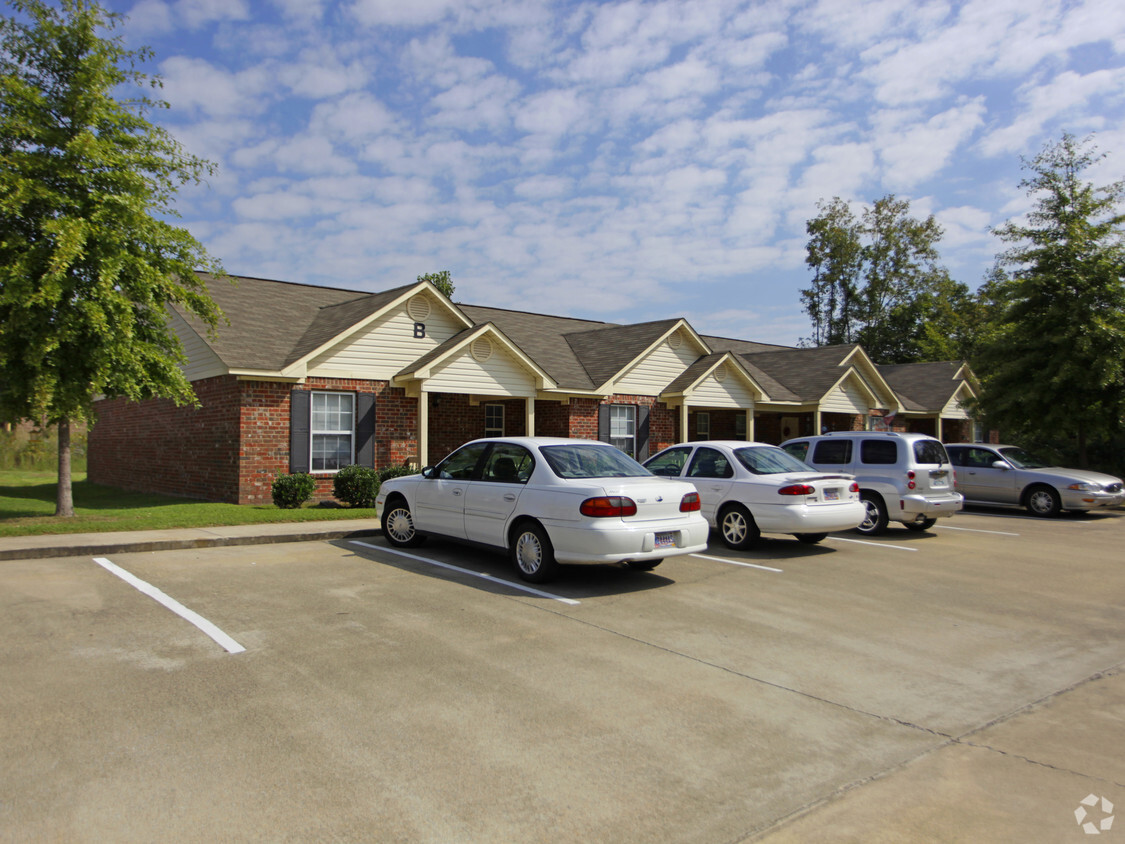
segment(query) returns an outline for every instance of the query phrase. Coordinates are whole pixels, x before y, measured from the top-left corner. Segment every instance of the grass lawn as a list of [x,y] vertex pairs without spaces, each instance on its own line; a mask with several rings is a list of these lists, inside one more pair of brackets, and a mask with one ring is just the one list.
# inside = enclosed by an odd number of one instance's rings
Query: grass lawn
[[75,473],[72,481],[75,517],[68,519],[55,518],[56,476],[54,472],[38,472],[18,470],[0,470],[0,536],[163,529],[261,523],[375,518],[375,510],[309,506],[294,510],[280,509],[273,505],[240,505],[199,501],[154,494],[126,492],[88,483],[85,474]]

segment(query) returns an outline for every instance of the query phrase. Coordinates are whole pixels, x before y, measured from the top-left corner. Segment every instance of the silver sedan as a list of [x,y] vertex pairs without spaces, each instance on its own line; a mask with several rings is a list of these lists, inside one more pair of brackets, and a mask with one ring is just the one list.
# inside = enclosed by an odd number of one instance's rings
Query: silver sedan
[[956,489],[964,495],[966,502],[997,506],[1024,507],[1033,515],[1047,517],[1055,516],[1062,510],[1087,511],[1121,505],[1125,500],[1122,479],[1094,471],[1053,466],[1017,446],[961,443],[946,446],[956,472]]

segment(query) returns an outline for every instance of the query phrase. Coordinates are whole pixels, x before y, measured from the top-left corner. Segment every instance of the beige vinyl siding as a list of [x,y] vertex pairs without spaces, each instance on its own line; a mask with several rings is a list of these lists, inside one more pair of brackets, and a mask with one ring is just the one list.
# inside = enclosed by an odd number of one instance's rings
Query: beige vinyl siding
[[370,324],[359,334],[350,337],[311,360],[308,367],[309,376],[362,378],[376,380],[388,380],[404,368],[465,328],[435,306],[425,322],[425,338],[414,337],[414,320],[408,315],[405,302],[392,312],[382,315]]
[[962,401],[969,398],[972,394],[960,386],[951,399],[942,410],[940,414],[942,418],[963,420],[971,418],[971,416],[962,404]]
[[181,343],[188,362],[183,367],[184,374],[190,382],[228,373],[228,368],[204,340],[179,313],[172,311],[169,326]]
[[715,373],[708,375],[692,392],[689,400],[692,405],[725,408],[752,408],[754,403],[754,397],[743,381],[728,370],[726,375],[721,382],[716,377]]
[[422,388],[425,392],[450,392],[481,395],[525,397],[536,395],[537,387],[534,375],[525,369],[519,361],[500,348],[498,344],[493,344],[493,353],[483,363],[474,358],[467,346],[454,357],[436,366]]
[[701,351],[695,344],[685,340],[679,348],[673,349],[666,340],[638,362],[614,383],[614,392],[619,394],[657,396],[689,366],[699,358]]
[[851,377],[829,392],[821,403],[820,409],[825,412],[866,414],[869,409],[869,400],[866,392],[859,387]]

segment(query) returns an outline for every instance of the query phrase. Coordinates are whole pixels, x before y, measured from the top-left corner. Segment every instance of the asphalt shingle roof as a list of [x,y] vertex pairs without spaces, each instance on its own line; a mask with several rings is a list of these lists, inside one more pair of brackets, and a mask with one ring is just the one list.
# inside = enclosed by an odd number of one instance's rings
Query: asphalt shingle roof
[[890,365],[882,365],[878,367],[880,373],[903,402],[905,410],[932,412],[938,412],[947,404],[963,381],[954,377],[964,364],[963,360],[938,362]]

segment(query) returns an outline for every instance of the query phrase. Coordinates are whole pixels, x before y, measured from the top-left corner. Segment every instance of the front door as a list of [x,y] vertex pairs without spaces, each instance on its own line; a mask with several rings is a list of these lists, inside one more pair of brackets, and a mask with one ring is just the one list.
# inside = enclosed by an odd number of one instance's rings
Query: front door
[[454,452],[434,468],[432,476],[419,484],[413,516],[416,528],[423,532],[432,532],[456,538],[465,538],[465,507],[466,495],[489,443],[471,443]]
[[726,499],[733,483],[734,470],[726,456],[718,450],[704,446],[697,448],[688,467],[686,479],[693,483],[700,497],[702,515],[710,522],[714,522],[717,509]]

